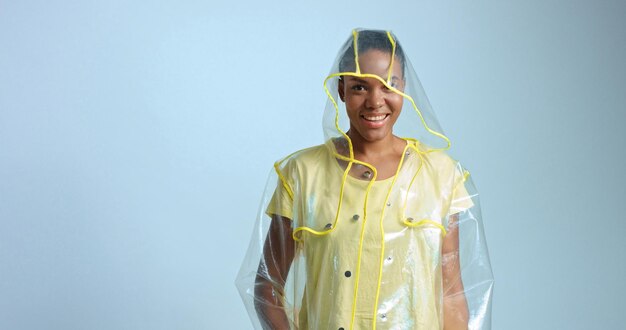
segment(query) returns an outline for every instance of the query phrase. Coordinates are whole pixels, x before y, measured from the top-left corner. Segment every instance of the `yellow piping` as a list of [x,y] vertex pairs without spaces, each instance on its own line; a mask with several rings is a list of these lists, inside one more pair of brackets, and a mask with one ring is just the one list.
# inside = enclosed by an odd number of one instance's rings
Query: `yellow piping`
[[355,30],[352,31],[353,37],[353,46],[355,58],[356,69],[356,73],[359,73],[360,75],[360,67],[358,59],[358,32]]
[[[343,136],[348,137],[339,127],[338,123],[339,109],[335,100],[328,89],[327,82],[331,78],[343,76],[350,76],[362,78],[372,78],[377,80],[383,84],[390,90],[402,96],[410,101],[413,108],[419,116],[422,123],[428,132],[446,141],[446,147],[442,148],[434,148],[424,152],[428,153],[436,151],[443,151],[449,149],[451,144],[449,139],[444,135],[431,129],[427,124],[421,112],[418,108],[412,97],[391,86],[381,78],[379,76],[372,74],[366,74],[351,72],[338,72],[340,73],[329,74],[324,81],[324,88],[327,95],[331,100],[335,108],[336,116],[335,124],[337,129]],[[351,159],[353,157],[352,152],[352,145],[350,139],[348,139],[350,146]]]
[[[323,84],[325,92],[331,101],[335,109],[335,127],[339,133],[345,137],[348,142],[349,150],[349,158],[335,153],[336,157],[349,162],[342,179],[339,204],[334,224],[331,229],[322,232],[311,229],[307,227],[299,227],[294,230],[294,239],[299,240],[295,237],[296,232],[305,231],[319,235],[326,235],[336,228],[340,210],[343,199],[343,191],[349,171],[353,163],[361,164],[370,168],[373,170],[373,177],[366,188],[362,227],[359,242],[359,250],[357,260],[351,321],[350,326],[350,330],[354,327],[360,270],[365,227],[367,218],[367,206],[369,193],[373,184],[377,177],[377,172],[375,167],[368,163],[356,160],[354,157],[353,146],[350,138],[343,132],[339,126],[339,108],[337,103],[328,89],[327,81],[333,77],[350,76],[365,78],[372,78],[381,82],[385,87],[409,100],[413,108],[417,113],[423,125],[428,132],[446,141],[446,147],[442,148],[426,150],[424,153],[449,149],[451,144],[449,139],[444,135],[431,129],[427,124],[421,112],[412,97],[390,85],[391,76],[396,47],[395,41],[389,31],[387,34],[392,44],[392,55],[386,82],[377,75],[369,74],[362,74],[358,60],[358,32],[353,29],[353,46],[355,54],[355,62],[356,72],[343,72],[332,74],[326,77]],[[397,169],[391,186],[387,194],[381,217],[381,226],[382,244],[380,261],[378,285],[376,295],[375,309],[377,307],[382,277],[382,271],[384,256],[384,230],[383,223],[385,207],[398,174],[405,157],[404,153]],[[425,219],[415,223],[410,222],[405,219],[404,222],[407,226],[412,227],[428,224],[434,225],[441,229],[444,234],[446,233],[445,228],[440,224],[431,220]],[[412,179],[410,184],[412,185],[423,164],[422,152],[415,148],[420,156],[421,160],[419,169]],[[374,314],[373,326],[375,330],[376,324],[376,310]],[[288,188],[281,174],[279,173],[284,186]],[[406,210],[406,201],[403,209]]]
[[392,51],[390,63],[389,67],[388,72],[387,82],[391,82],[392,70],[394,62],[395,57],[396,45],[395,41],[389,31],[387,31],[387,35],[392,46]]
[[377,176],[377,172],[374,166],[370,166],[373,171],[373,177],[369,183],[366,189],[363,216],[362,228],[359,241],[359,247],[357,261],[357,267],[355,276],[355,280],[353,300],[352,313],[350,325],[350,329],[353,329],[354,325],[354,321],[356,312],[356,305],[358,293],[358,287],[360,276],[360,271],[362,252],[364,236],[366,226],[367,216],[367,206],[369,193],[372,186],[375,181]]
[[332,96],[326,85],[327,81],[327,80],[331,78],[331,75],[324,80],[324,88],[327,95],[333,104],[334,107],[336,111],[335,112],[335,126],[338,132],[345,138],[348,143],[349,147],[349,152],[350,156],[349,161],[354,160],[353,149],[352,143],[350,138],[339,128],[339,113],[338,109],[339,109],[335,99]]
[[417,170],[413,176],[407,188],[406,197],[405,195],[404,202],[402,213],[404,215],[406,215],[407,202],[408,202],[410,190],[413,185],[414,181],[416,180],[417,176],[421,171],[424,162],[423,157],[420,152],[416,145],[415,146],[411,145],[411,148],[415,150],[420,158],[420,164]]
[[292,153],[280,160],[274,163],[274,168],[283,186],[292,200],[293,200],[293,196],[294,194],[291,188],[288,184],[284,176],[280,170],[280,166],[285,160],[290,158],[295,154],[299,152],[300,151],[297,151]]
[[[405,159],[406,151],[409,147],[416,150],[420,158],[420,166],[410,182],[409,188],[412,186],[423,165],[423,158],[420,154],[449,149],[451,144],[449,139],[444,135],[431,129],[427,124],[421,112],[412,97],[390,85],[391,78],[396,48],[396,43],[390,32],[386,32],[393,48],[386,82],[377,75],[369,74],[362,74],[358,60],[358,32],[353,29],[353,45],[355,56],[356,72],[342,72],[329,75],[324,81],[324,89],[335,109],[335,126],[338,132],[345,137],[349,147],[349,158],[334,152],[336,158],[338,158],[349,162],[343,175],[337,211],[333,225],[329,230],[319,231],[303,226],[295,228],[292,235],[295,241],[302,241],[296,234],[302,231],[306,231],[316,235],[326,235],[336,229],[343,200],[343,193],[348,175],[353,163],[364,165],[372,169],[373,177],[366,188],[362,227],[360,236],[356,270],[351,322],[350,329],[354,327],[360,270],[364,236],[367,218],[367,208],[368,198],[371,188],[377,177],[376,168],[370,164],[355,159],[351,139],[339,128],[339,106],[328,89],[327,82],[330,78],[345,76],[350,76],[375,79],[381,82],[385,87],[409,100],[413,108],[420,118],[423,125],[428,132],[446,141],[446,148],[431,149],[421,152],[418,148],[411,145],[406,146],[388,192],[383,206],[380,224],[381,236],[382,238],[378,282],[374,307],[373,328],[376,329],[376,317],[381,284],[385,250],[383,221],[387,203],[401,167]],[[280,161],[275,163],[274,167],[287,193],[293,200],[293,192],[279,168],[281,163],[296,153],[293,153]],[[424,219],[416,223],[404,219],[405,226],[414,227],[430,224],[440,228],[445,236],[446,230],[442,225],[429,219]],[[406,197],[403,209],[403,215],[406,210]],[[470,173],[464,172],[464,181]]]
[[384,256],[385,248],[385,235],[383,223],[385,213],[387,204],[392,190],[397,180],[398,174],[401,168],[405,158],[407,148],[409,148],[409,144],[407,144],[404,149],[399,163],[391,184],[387,193],[385,199],[381,213],[380,225],[381,235],[381,251],[379,269],[379,273],[377,285],[377,289],[376,293],[374,306],[373,329],[374,330],[376,329],[376,324],[377,320],[376,316],[380,291],[380,287],[382,279],[382,273]]
[[301,242],[302,240],[295,235],[301,231],[306,231],[316,235],[323,236],[328,234],[336,228],[343,200],[343,193],[347,176],[349,172],[352,165],[351,161],[344,172],[340,189],[340,193],[339,202],[335,218],[332,226],[330,229],[323,231],[317,231],[305,226],[301,226],[294,229],[292,236],[295,241]]
[[404,224],[410,227],[417,227],[429,224],[434,226],[442,230],[442,234],[443,236],[447,235],[447,232],[444,226],[437,222],[429,219],[424,219],[417,222],[412,222],[405,218],[404,223]]

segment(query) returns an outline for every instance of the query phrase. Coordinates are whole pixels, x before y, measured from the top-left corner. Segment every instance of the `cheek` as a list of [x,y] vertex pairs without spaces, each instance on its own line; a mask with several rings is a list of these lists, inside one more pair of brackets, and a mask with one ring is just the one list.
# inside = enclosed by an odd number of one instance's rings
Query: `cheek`
[[346,97],[345,104],[348,111],[357,109],[362,105],[363,101],[361,98],[353,96],[349,96],[351,97]]
[[402,96],[396,94],[391,96],[387,99],[387,103],[392,110],[396,111],[400,111],[402,107],[404,101]]

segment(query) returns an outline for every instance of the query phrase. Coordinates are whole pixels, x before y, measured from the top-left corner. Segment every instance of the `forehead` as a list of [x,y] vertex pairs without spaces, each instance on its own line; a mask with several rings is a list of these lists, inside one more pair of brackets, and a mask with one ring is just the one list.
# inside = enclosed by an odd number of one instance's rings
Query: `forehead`
[[392,64],[391,62],[391,54],[383,51],[372,49],[360,54],[358,60],[361,73],[368,74],[373,74],[378,76],[385,80],[386,80],[389,73],[390,66],[391,64],[392,78],[402,79],[402,64],[396,55]]

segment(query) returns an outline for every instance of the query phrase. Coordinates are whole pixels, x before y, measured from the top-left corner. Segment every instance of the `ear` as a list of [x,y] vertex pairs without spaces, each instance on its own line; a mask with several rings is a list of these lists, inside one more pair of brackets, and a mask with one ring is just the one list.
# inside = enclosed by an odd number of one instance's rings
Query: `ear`
[[344,100],[345,95],[344,86],[344,81],[343,77],[341,77],[339,78],[338,87],[338,93],[341,100],[341,101],[345,103],[345,98]]

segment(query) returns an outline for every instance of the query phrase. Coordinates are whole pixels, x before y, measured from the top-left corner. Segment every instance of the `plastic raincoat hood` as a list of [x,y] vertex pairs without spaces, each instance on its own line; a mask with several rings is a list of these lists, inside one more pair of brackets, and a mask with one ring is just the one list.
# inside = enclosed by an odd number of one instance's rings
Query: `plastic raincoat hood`
[[[355,30],[342,47],[324,84],[328,99],[323,116],[324,144],[298,151],[277,162],[268,182],[247,254],[237,277],[236,283],[255,329],[490,329],[490,320],[493,279],[482,225],[477,193],[466,170],[447,154],[450,142],[439,126],[418,78],[396,37],[388,31]],[[375,166],[355,157],[354,138],[373,139],[386,129],[392,130],[400,146],[398,166],[390,177],[382,176]],[[362,100],[368,110],[355,110],[354,100]]]

